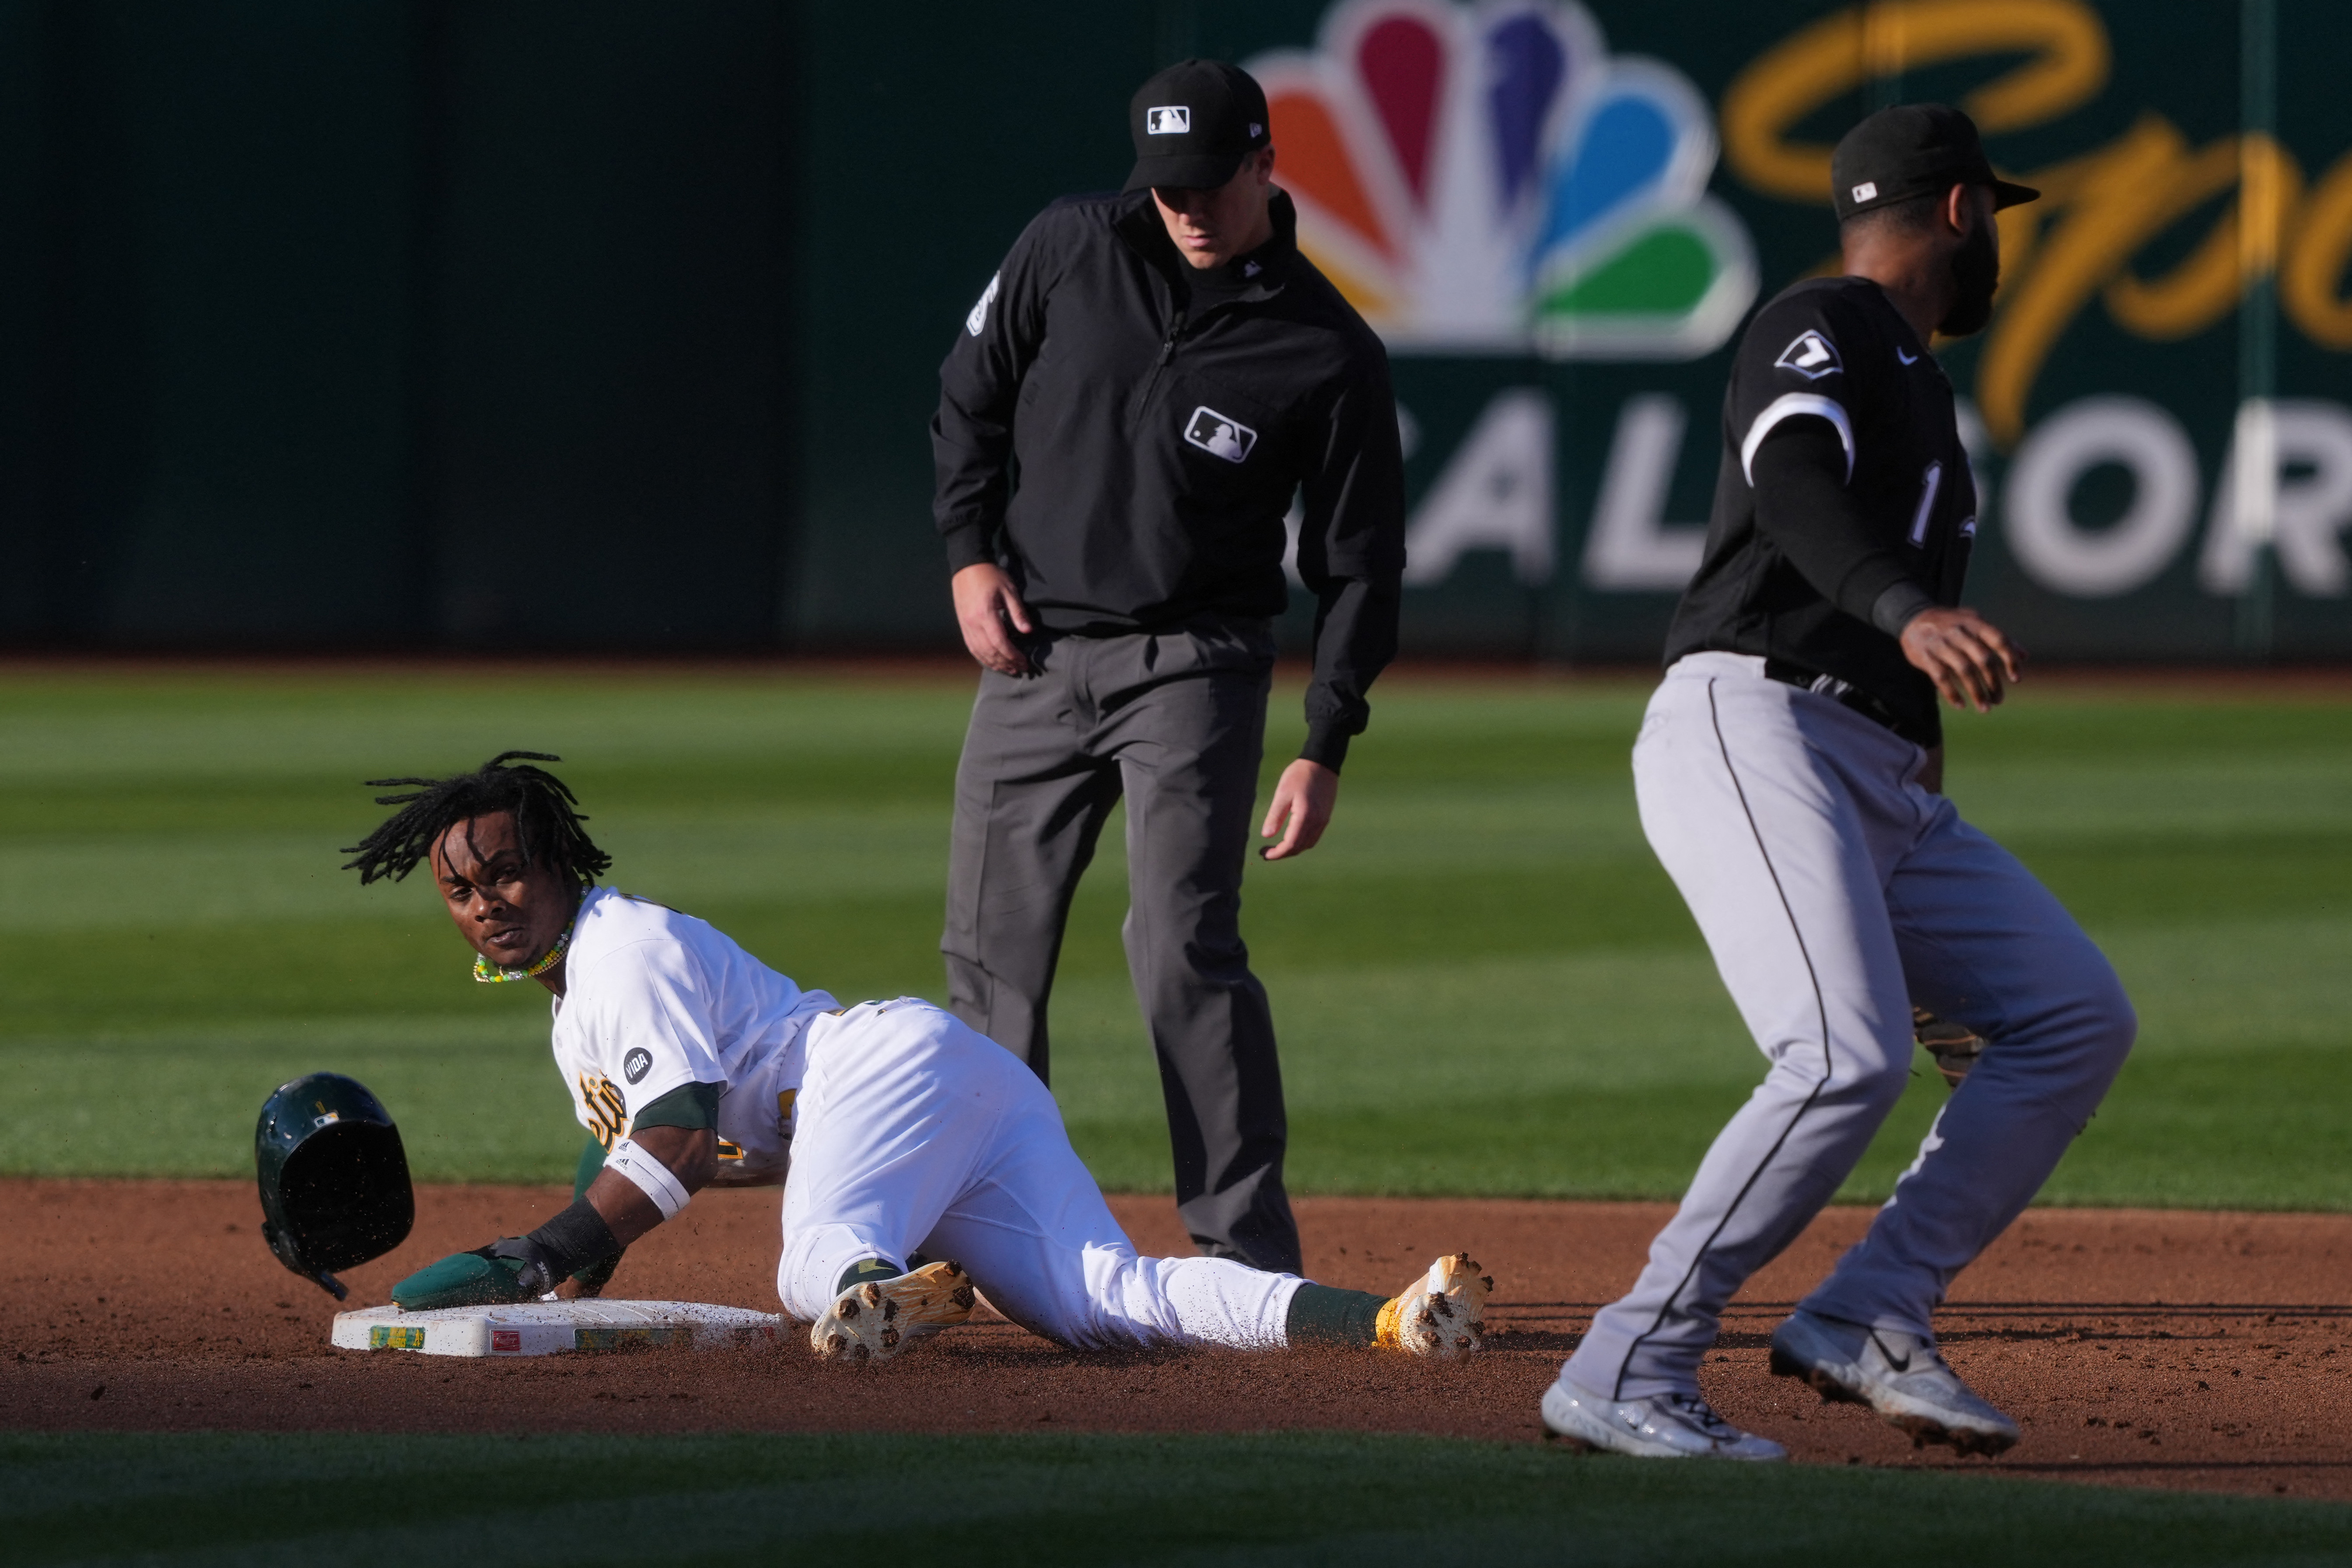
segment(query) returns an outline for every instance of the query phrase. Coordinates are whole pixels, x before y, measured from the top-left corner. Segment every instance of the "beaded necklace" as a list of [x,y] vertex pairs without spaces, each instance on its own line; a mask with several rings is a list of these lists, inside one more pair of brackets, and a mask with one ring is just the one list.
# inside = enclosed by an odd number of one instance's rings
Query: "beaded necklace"
[[498,984],[536,978],[562,961],[566,952],[572,935],[572,928],[568,925],[546,954],[528,967],[519,969],[493,968],[485,956],[478,955],[474,966],[474,978],[479,984]]

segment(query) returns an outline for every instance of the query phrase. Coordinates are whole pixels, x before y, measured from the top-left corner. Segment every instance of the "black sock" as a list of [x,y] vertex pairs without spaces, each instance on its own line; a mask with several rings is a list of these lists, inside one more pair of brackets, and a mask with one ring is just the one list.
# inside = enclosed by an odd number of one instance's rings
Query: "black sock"
[[835,1287],[836,1297],[857,1285],[899,1277],[906,1271],[884,1259],[869,1258],[851,1266],[841,1277]]
[[1286,1312],[1286,1335],[1289,1345],[1333,1345],[1356,1348],[1370,1347],[1376,1342],[1377,1317],[1389,1298],[1370,1293],[1328,1287],[1307,1281],[1293,1296]]

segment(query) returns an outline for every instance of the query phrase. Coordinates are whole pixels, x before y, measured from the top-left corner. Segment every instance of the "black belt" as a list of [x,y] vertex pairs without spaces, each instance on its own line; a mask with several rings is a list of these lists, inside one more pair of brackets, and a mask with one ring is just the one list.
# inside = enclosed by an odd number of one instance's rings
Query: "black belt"
[[1767,658],[1763,671],[1769,679],[1823,696],[1867,718],[1913,743],[1927,748],[1937,743],[1935,738],[1923,735],[1882,700],[1838,678],[1824,675],[1782,659]]

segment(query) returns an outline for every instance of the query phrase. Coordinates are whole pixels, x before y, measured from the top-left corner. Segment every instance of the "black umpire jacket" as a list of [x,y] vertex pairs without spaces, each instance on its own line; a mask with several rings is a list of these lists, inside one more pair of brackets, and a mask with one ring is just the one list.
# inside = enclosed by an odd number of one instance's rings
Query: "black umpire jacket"
[[1385,353],[1377,337],[1295,245],[1296,214],[1286,195],[1274,196],[1275,238],[1201,287],[1175,249],[1147,192],[1056,202],[1028,226],[972,310],[941,368],[942,397],[933,425],[935,519],[953,570],[992,560],[1010,570],[1034,619],[1048,631],[1095,636],[1172,627],[1201,613],[1269,618],[1286,607],[1285,515],[1296,495],[1304,500],[1297,570],[1318,601],[1305,756],[1336,768],[1367,720],[1366,688],[1394,654],[1403,544],[1402,454]]

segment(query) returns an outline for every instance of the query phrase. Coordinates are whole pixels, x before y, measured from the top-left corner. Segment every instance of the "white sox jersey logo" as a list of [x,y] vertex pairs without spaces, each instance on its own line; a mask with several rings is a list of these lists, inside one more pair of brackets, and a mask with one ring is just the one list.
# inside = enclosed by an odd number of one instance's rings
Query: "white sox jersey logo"
[[1185,427],[1184,437],[1187,442],[1227,461],[1238,464],[1246,459],[1257,438],[1257,432],[1246,426],[1203,405],[1196,409]]
[[1147,110],[1147,134],[1165,135],[1188,133],[1190,129],[1190,106],[1154,106]]
[[965,324],[969,334],[976,338],[981,335],[985,326],[990,307],[998,296],[1001,284],[1001,272],[993,275],[980,299],[968,314]]
[[1834,345],[1819,331],[1808,329],[1790,342],[1774,363],[1774,368],[1791,371],[1811,381],[1842,371],[1842,363]]

